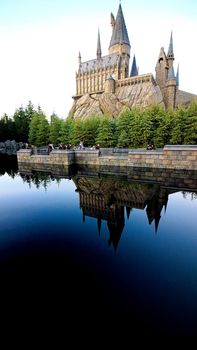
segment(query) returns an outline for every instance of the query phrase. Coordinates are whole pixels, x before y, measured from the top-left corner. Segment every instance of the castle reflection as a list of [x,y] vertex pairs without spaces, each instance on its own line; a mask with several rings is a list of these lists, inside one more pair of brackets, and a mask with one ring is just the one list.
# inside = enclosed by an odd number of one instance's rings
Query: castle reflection
[[128,181],[119,181],[116,177],[107,179],[99,179],[84,177],[74,177],[73,179],[79,193],[80,208],[82,209],[83,217],[84,222],[86,216],[97,218],[98,230],[98,234],[100,235],[101,224],[103,220],[107,222],[109,233],[109,238],[108,243],[116,249],[117,247],[123,231],[125,223],[125,211],[127,216],[127,219],[129,219],[132,209],[140,209],[144,210],[146,207],[146,212],[149,224],[155,223],[155,232],[157,232],[161,216],[162,208],[166,209],[168,200],[168,195],[175,191],[162,187],[157,184],[151,183],[151,184]]

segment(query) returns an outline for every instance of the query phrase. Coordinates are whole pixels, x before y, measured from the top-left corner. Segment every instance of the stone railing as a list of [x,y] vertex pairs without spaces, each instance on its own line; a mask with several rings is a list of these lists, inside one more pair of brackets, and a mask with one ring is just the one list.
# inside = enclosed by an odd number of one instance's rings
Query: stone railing
[[157,150],[151,150],[149,151],[144,149],[132,150],[128,150],[119,152],[115,152],[116,149],[110,149],[109,153],[105,150],[101,148],[100,150],[54,150],[48,155],[33,155],[31,149],[22,149],[17,152],[17,156],[18,164],[28,164],[36,168],[48,167],[49,169],[54,166],[58,166],[65,168],[72,165],[87,166],[97,166],[104,170],[108,171],[108,167],[114,167],[114,169],[122,167],[126,168],[126,173],[130,173],[134,167],[149,169],[151,168],[164,169],[197,170],[197,146],[189,145],[166,145],[163,149]]
[[46,170],[46,166],[50,167],[58,165],[62,167],[67,167],[71,165],[77,164],[82,165],[98,165],[98,157],[99,151],[87,150],[76,150],[78,151],[72,150],[53,150],[49,155],[39,154],[34,155],[31,149],[27,149],[17,151],[17,158],[19,165],[23,163],[30,164],[32,165],[32,167],[40,168],[43,166]]

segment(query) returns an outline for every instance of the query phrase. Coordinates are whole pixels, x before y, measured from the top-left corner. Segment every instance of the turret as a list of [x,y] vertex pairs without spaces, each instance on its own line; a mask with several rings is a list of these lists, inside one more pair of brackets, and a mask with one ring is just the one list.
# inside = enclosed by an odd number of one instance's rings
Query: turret
[[160,52],[156,66],[155,70],[156,72],[156,81],[159,86],[162,91],[165,87],[166,85],[166,82],[168,74],[168,63],[166,55],[164,51],[164,50],[163,46],[160,50]]
[[168,75],[168,76],[166,84],[166,107],[169,108],[173,108],[175,107],[176,95],[176,77],[175,77],[173,65],[169,68]]
[[106,79],[105,84],[105,93],[115,93],[115,81],[112,76],[110,76]]

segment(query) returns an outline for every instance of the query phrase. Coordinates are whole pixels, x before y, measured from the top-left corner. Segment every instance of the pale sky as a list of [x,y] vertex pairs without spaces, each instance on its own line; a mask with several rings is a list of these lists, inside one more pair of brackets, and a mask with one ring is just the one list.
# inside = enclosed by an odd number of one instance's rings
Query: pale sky
[[[97,1],[83,0],[0,0],[0,117],[6,112],[10,117],[20,105],[26,106],[30,99],[36,108],[39,104],[48,117],[55,111],[60,118],[66,118],[73,103],[72,97],[75,93],[75,75],[78,68],[78,53],[81,52],[82,62],[96,57],[98,27],[100,31],[102,55],[108,54],[108,48],[111,36],[110,14],[111,12],[116,16],[120,0],[101,0]],[[122,0],[121,3],[131,45],[131,56],[130,65],[135,52],[139,74],[151,73],[155,76],[155,67],[162,45],[167,53],[171,30],[173,34],[174,51],[175,59],[174,64],[175,72],[179,63],[180,89],[186,91],[197,94],[197,48],[196,44],[197,28],[197,0],[148,0]]]

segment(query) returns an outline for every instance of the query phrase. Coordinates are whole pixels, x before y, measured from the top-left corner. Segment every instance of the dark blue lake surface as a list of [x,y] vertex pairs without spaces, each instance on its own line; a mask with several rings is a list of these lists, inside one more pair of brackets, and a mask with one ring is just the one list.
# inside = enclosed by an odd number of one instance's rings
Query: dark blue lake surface
[[91,175],[78,173],[68,178],[56,176],[42,172],[30,174],[19,172],[14,158],[7,161],[2,157],[0,168],[0,255],[1,293],[5,299],[5,305],[15,305],[29,313],[37,311],[46,317],[49,311],[55,313],[59,310],[62,315],[86,315],[96,319],[97,316],[117,318],[121,322],[121,316],[128,316],[136,332],[140,329],[152,330],[165,334],[195,334],[197,323],[197,196],[195,189],[169,187],[162,183],[135,181],[124,176]]

